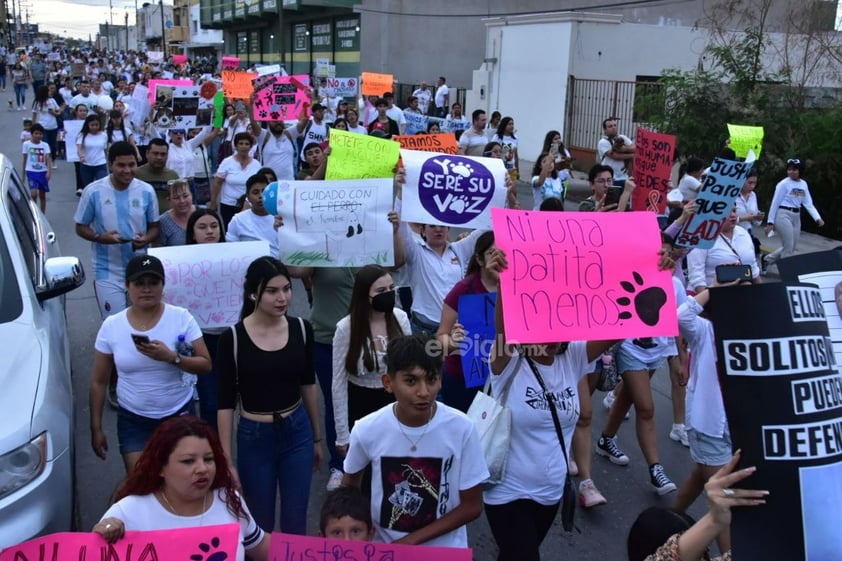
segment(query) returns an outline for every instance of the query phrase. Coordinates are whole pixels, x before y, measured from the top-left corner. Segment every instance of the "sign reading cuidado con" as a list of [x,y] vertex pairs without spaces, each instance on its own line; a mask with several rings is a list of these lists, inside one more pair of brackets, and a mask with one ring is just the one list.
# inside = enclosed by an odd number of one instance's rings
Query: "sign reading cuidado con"
[[739,484],[740,488],[769,490],[766,504],[732,509],[731,538],[734,559],[776,559],[792,561],[822,561],[839,559],[842,551],[842,535],[839,531],[840,498],[842,494],[842,379],[835,359],[821,289],[806,283],[764,283],[759,285],[720,287],[711,290],[711,311],[716,344],[718,375],[733,449],[742,450],[740,468],[755,466],[757,471]]
[[71,532],[52,534],[6,548],[0,554],[0,561],[82,560],[87,559],[133,561],[150,561],[184,559],[236,559],[239,545],[239,524],[212,525],[172,530],[140,531],[126,531],[124,537],[110,545],[98,534],[91,532]]
[[486,229],[491,227],[491,208],[503,207],[506,199],[506,171],[501,159],[472,157],[447,154],[432,154],[428,152],[401,150],[401,156],[406,172],[406,182],[402,190],[402,219],[411,222]]
[[345,540],[338,540],[325,538],[285,534],[276,532],[271,535],[270,559],[280,561],[312,560],[317,561],[339,560],[380,561],[428,561],[432,559],[439,561],[472,561],[472,549],[429,546],[425,545],[416,546]]
[[506,338],[509,342],[532,343],[583,340],[602,340],[676,335],[678,330],[675,296],[671,272],[658,270],[661,237],[655,213],[574,213],[540,212],[493,208],[492,213],[496,245],[506,252],[509,267],[500,274]]
[[167,303],[188,309],[202,328],[230,326],[238,322],[242,303],[242,288],[246,270],[253,260],[270,254],[269,241],[250,241],[246,242],[216,243],[150,248],[149,254],[158,257],[164,265],[166,280],[164,299]]

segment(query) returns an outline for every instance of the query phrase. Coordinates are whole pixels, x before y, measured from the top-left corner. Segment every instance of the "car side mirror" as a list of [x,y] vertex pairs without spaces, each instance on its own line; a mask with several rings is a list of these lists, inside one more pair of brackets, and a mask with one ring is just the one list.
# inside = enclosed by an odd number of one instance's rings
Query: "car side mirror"
[[71,256],[49,258],[45,261],[43,277],[44,281],[42,285],[36,288],[36,295],[39,301],[44,301],[66,293],[83,285],[85,281],[85,273],[79,258]]

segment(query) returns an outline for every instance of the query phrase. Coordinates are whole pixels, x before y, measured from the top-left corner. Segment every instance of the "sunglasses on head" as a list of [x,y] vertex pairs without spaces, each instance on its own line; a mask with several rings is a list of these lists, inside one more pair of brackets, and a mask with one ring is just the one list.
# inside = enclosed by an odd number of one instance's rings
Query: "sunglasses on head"
[[787,165],[800,165],[801,163],[800,159],[794,158],[792,158],[787,160]]

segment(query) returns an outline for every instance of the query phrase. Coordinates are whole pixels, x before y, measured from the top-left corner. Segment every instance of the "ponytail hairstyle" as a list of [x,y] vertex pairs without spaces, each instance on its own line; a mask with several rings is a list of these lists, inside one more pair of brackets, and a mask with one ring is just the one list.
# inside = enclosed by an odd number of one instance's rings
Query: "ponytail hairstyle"
[[256,303],[260,300],[268,282],[272,279],[278,276],[284,276],[287,280],[291,282],[291,277],[287,268],[280,260],[268,256],[264,256],[253,261],[248,267],[245,278],[243,288],[243,301],[240,316],[241,320],[253,313],[256,307]]

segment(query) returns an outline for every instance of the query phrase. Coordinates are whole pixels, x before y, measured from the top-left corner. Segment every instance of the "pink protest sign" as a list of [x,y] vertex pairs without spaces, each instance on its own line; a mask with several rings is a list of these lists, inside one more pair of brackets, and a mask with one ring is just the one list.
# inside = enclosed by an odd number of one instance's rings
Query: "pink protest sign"
[[238,69],[240,64],[240,60],[238,57],[224,56],[222,59],[222,69]]
[[62,560],[69,559],[111,559],[115,560],[152,561],[167,559],[225,558],[236,559],[239,542],[239,524],[227,524],[174,530],[138,531],[127,531],[124,537],[113,544],[108,544],[99,534],[77,532],[52,534],[4,549],[0,555],[0,561],[40,561],[46,559]]
[[284,76],[274,75],[259,76],[253,80],[255,96],[253,105],[254,117],[256,121],[274,121],[297,118],[301,110],[308,105],[310,98],[309,77],[305,75]]
[[286,534],[275,532],[271,537],[270,559],[277,560],[319,559],[356,560],[423,561],[434,559],[438,561],[472,561],[472,550],[467,548],[453,548],[429,546],[416,546],[330,539]]
[[171,56],[174,64],[178,65],[185,64],[187,61],[187,56],[182,54],[176,54]]
[[155,97],[156,93],[156,85],[186,86],[193,86],[193,82],[191,80],[183,79],[174,79],[170,80],[164,79],[148,79],[149,97],[149,102],[152,106],[156,101]]
[[648,212],[604,213],[565,213],[522,211],[492,207],[491,212],[496,245],[506,251],[509,267],[501,275],[501,288],[507,342],[536,343],[581,340],[601,340],[676,335],[678,330],[674,290],[670,271],[657,271],[661,241],[656,215]]
[[672,135],[653,132],[639,127],[635,139],[635,153],[633,175],[636,186],[632,196],[632,210],[647,211],[663,214],[665,210],[667,195],[670,189],[669,184],[673,163],[676,141],[676,137]]

